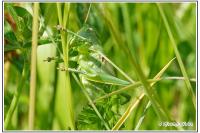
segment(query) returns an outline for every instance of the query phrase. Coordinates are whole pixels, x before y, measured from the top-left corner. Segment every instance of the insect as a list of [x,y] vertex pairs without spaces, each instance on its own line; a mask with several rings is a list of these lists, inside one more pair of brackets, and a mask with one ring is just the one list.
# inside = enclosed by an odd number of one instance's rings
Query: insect
[[[106,59],[102,55],[103,51],[100,40],[98,38],[97,34],[94,29],[85,24],[77,33],[69,32],[73,35],[70,39],[69,48],[69,54],[70,62],[74,62],[77,64],[75,68],[68,68],[68,71],[75,72],[78,76],[80,80],[90,97],[94,100],[94,99],[116,90],[118,87],[116,86],[125,86],[129,84],[129,82],[115,77],[112,71],[110,71],[106,65],[111,65],[105,63]],[[112,96],[103,100],[99,102],[95,103],[98,109],[102,116],[104,116],[105,121],[107,121],[109,126],[112,127],[120,115],[119,110],[119,106],[123,104],[129,102],[130,96],[124,93],[116,96]],[[88,111],[94,114],[91,116],[99,119],[90,105],[86,105],[81,112],[78,117],[77,123],[79,129],[88,129],[87,125],[89,120],[92,123],[96,123],[95,119],[91,119],[89,114],[87,116]],[[68,32],[69,31],[57,25],[57,29]],[[97,124],[96,128],[101,129],[106,127],[97,127],[101,125],[101,124]],[[66,70],[61,68],[60,70]]]

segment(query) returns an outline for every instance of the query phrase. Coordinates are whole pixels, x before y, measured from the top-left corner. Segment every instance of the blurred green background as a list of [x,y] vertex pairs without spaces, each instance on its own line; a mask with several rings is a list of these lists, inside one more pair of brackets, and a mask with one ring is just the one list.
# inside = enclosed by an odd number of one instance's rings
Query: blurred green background
[[[133,57],[141,67],[147,78],[153,78],[171,59],[175,57],[174,51],[158,8],[155,3],[92,3],[87,23],[90,26],[95,29],[99,38],[101,45],[106,56],[131,77],[135,81],[139,80],[134,71],[127,54],[124,52],[122,47],[126,47],[130,50]],[[61,130],[66,129],[66,124],[67,119],[65,111],[67,107],[65,106],[67,102],[65,93],[63,92],[64,74],[56,69],[59,64],[54,62],[43,62],[44,59],[58,55],[57,47],[50,42],[43,45],[39,45],[37,51],[37,83],[36,100],[35,123],[35,129],[40,130]],[[4,120],[11,103],[13,97],[20,80],[23,64],[23,57],[21,49],[15,49],[17,43],[26,43],[31,41],[32,3],[4,3],[4,95]],[[160,4],[165,14],[176,42],[176,44],[187,72],[190,78],[196,78],[196,3],[191,3],[162,3]],[[160,101],[167,110],[172,118],[179,122],[193,122],[193,126],[183,127],[184,130],[196,130],[196,111],[192,104],[192,99],[189,95],[187,89],[183,80],[164,80],[155,84],[154,88],[158,95]],[[28,128],[29,84],[30,80],[28,77],[24,83],[24,87],[22,91],[16,108],[7,129],[16,130],[23,130]],[[40,3],[40,38],[47,38],[51,35],[56,36],[58,33],[54,27],[58,24],[58,19],[56,7],[56,3]],[[82,27],[90,5],[89,3],[71,3],[69,23],[68,29],[72,31],[76,32]],[[146,112],[144,119],[139,130],[168,130],[168,128],[157,125],[161,121],[151,106]],[[148,99],[145,97],[133,111],[120,130],[134,130],[144,111]],[[72,92],[75,120],[83,108],[88,102],[79,87],[73,79],[71,79]],[[21,34],[13,33],[15,32],[8,18],[10,11],[6,6],[9,4],[13,6],[21,20],[20,22],[24,27]],[[165,72],[163,77],[183,77],[176,59]],[[130,89],[127,93],[134,97],[138,92]],[[49,34],[45,30],[41,28],[42,20],[49,30]],[[125,79],[118,71],[114,71],[118,78]],[[191,82],[194,93],[196,90],[196,82]],[[124,112],[129,103],[128,103],[120,109]],[[19,42],[20,35],[23,36]],[[20,7],[23,9],[18,9]]]

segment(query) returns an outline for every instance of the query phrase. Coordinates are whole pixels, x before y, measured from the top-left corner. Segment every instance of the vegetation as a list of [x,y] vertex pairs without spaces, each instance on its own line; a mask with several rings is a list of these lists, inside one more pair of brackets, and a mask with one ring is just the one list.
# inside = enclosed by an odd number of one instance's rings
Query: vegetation
[[[51,130],[196,130],[196,3],[4,3],[4,130]],[[184,124],[181,126],[165,126],[166,122]]]

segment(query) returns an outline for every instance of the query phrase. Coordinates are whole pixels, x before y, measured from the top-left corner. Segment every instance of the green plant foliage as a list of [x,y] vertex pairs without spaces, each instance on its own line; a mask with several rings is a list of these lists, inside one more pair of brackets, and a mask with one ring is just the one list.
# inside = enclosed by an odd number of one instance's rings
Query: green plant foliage
[[[30,124],[29,111],[33,111],[36,119],[31,119],[34,130],[196,130],[196,105],[195,101],[196,95],[196,4],[191,2],[185,3],[104,3],[39,3],[38,36],[38,41],[37,54],[31,54],[32,47],[33,15],[33,3],[13,2],[4,2],[4,130],[28,130]],[[36,82],[35,109],[29,109],[30,76],[31,55],[37,58],[36,73]],[[192,126],[159,126],[160,122],[189,122],[193,124]]]

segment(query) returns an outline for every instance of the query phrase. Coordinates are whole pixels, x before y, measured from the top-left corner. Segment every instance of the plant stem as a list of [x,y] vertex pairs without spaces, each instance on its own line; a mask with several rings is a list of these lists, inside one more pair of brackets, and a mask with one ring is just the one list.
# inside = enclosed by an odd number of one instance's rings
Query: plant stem
[[[144,91],[136,100],[134,99],[132,99],[130,104],[123,115],[122,116],[115,125],[112,129],[113,130],[118,130],[128,117],[131,113],[132,111],[140,101],[145,95]],[[170,65],[175,58],[172,59],[172,60],[163,67],[153,79],[156,80],[158,80],[163,74]],[[154,82],[150,84],[152,86],[156,83]]]
[[137,98],[131,100],[131,103],[128,107],[123,115],[118,121],[112,129],[113,130],[118,130],[128,117],[134,108],[138,105],[141,100],[145,95],[145,93],[142,93],[139,97],[135,97]]
[[196,108],[196,97],[192,89],[191,82],[190,84],[189,78],[187,74],[186,70],[182,61],[180,54],[176,45],[176,43],[171,30],[168,22],[163,10],[160,5],[161,4],[157,4],[157,6],[158,8],[163,21],[168,35],[174,50],[176,56],[180,67],[182,73],[185,79],[185,83],[189,93],[189,95],[191,95],[194,107]]
[[24,63],[23,69],[22,71],[22,75],[19,83],[13,98],[10,106],[6,116],[4,124],[4,128],[7,129],[13,114],[13,113],[15,110],[19,100],[21,92],[25,84],[25,82],[27,78],[29,71],[29,64],[25,62]]
[[[142,83],[139,81],[134,83],[119,89],[115,91],[112,91],[112,92],[98,98],[93,101],[95,104],[95,102],[103,99],[106,98],[110,97],[110,96],[118,94],[122,92],[130,89],[134,89],[142,86]],[[154,79],[150,79],[146,80],[151,84],[154,84],[160,81],[165,80],[185,80],[184,77],[162,77],[164,78]],[[196,82],[196,79],[192,78],[189,80],[192,82]]]
[[86,17],[84,21],[84,24],[86,24],[88,19],[91,7],[91,3],[90,3]]
[[5,61],[7,62],[4,62],[4,96],[7,90],[7,86],[9,75],[11,63],[9,61]]
[[[110,96],[118,94],[127,90],[137,88],[142,86],[142,84],[139,80],[138,82],[136,82],[132,84],[125,87],[124,87],[112,92],[98,98],[93,101],[96,102],[103,99],[110,97]],[[153,80],[148,80],[149,83],[155,83],[161,80],[162,79],[155,79],[157,80],[151,79]]]
[[[53,129],[53,124],[55,116],[55,111],[56,101],[56,97],[58,89],[57,90],[58,80],[58,73],[57,69],[54,69],[54,80],[53,85],[54,91],[53,89],[53,94],[50,104],[50,110],[51,110],[49,114],[50,116],[50,120],[49,129]],[[59,63],[55,62],[55,67],[59,65],[57,64]],[[56,56],[58,52],[56,49]]]
[[[166,113],[162,107],[159,101],[159,100],[154,93],[154,92],[151,88],[151,87],[147,81],[145,76],[140,66],[136,61],[132,55],[132,54],[129,48],[125,45],[122,44],[124,43],[120,36],[120,32],[116,27],[112,20],[110,19],[113,17],[110,17],[109,11],[105,10],[107,9],[105,7],[104,11],[101,11],[103,16],[109,27],[109,29],[113,37],[116,42],[117,45],[118,43],[119,49],[120,47],[129,58],[133,66],[134,71],[142,83],[145,90],[146,94],[152,103],[153,107],[154,105],[154,110],[156,111],[157,115],[161,117],[164,120],[168,120],[167,114]],[[105,11],[107,11],[107,14],[105,14]],[[102,9],[104,8],[102,4]]]
[[135,128],[135,130],[138,130],[141,125],[146,113],[148,109],[151,105],[151,102],[149,101],[146,106],[142,114],[142,116],[139,120]]
[[[73,104],[72,101],[72,94],[71,89],[70,76],[68,71],[66,71],[65,81],[66,79],[65,85],[67,101],[66,105],[67,107],[67,112],[66,112],[69,119],[68,118],[67,124],[66,126],[73,130],[75,129],[74,120]],[[64,15],[62,19],[61,4],[62,3],[57,3],[57,7],[59,23],[62,27],[67,29],[66,27],[68,24],[69,20],[70,4],[68,5],[66,2],[64,5]],[[68,68],[68,51],[67,36],[67,32],[63,31],[60,31],[61,35],[62,46],[63,54],[64,65],[67,70]]]
[[168,119],[167,115],[159,102],[159,101],[160,100],[155,97],[156,96],[153,90],[147,81],[145,76],[141,69],[141,68],[136,62],[133,58],[131,60],[135,70],[136,75],[138,76],[143,85],[144,89],[146,93],[146,94],[154,107],[154,109],[158,115],[159,116],[160,116],[162,120],[169,120],[169,117]]
[[32,36],[32,44],[31,61],[31,69],[30,86],[30,91],[29,108],[29,130],[33,130],[34,128],[35,109],[35,101],[36,85],[36,67],[37,55],[37,51],[38,35],[38,31],[39,25],[38,27],[39,13],[39,3],[34,3],[33,15],[33,19]]

